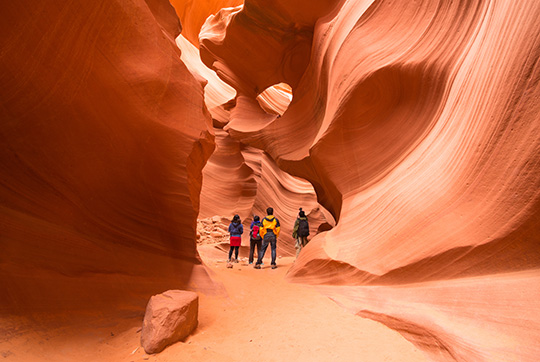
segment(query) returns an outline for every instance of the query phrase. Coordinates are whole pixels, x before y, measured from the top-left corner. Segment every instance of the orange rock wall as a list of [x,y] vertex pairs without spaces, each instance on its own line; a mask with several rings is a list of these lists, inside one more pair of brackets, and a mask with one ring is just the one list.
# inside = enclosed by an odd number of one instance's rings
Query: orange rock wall
[[[244,8],[228,9],[207,20],[200,33],[202,60],[239,93],[225,130],[237,141],[266,151],[282,170],[311,181],[321,203],[336,216],[337,227],[314,238],[289,273],[292,281],[329,285],[325,291],[358,314],[377,319],[403,333],[436,360],[483,361],[533,360],[539,354],[540,328],[538,313],[540,250],[538,239],[540,232],[540,108],[539,25],[540,5],[533,0],[516,3],[489,1],[344,1],[334,7],[315,7],[308,20],[293,14],[303,13],[308,2],[283,2],[280,12],[266,11],[267,1],[246,1]],[[260,108],[254,98],[270,85],[284,82],[292,86],[293,100],[281,118]]]
[[202,168],[214,148],[210,116],[203,103],[203,85],[193,77],[179,59],[180,53],[173,41],[180,32],[180,25],[169,2],[139,0],[134,2],[110,1],[38,3],[27,1],[1,4],[0,64],[2,85],[0,89],[0,234],[2,249],[0,260],[0,279],[3,291],[0,300],[0,311],[62,310],[95,307],[111,308],[132,302],[143,309],[148,296],[167,289],[187,287],[199,261],[195,247],[196,228]]

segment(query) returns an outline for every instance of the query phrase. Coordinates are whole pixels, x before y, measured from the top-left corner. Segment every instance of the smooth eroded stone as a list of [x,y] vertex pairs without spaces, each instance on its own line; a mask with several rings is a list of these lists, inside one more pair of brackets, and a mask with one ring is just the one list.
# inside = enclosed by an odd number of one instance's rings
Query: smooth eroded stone
[[188,336],[196,327],[198,323],[198,295],[194,292],[178,290],[171,290],[151,297],[146,309],[141,336],[141,344],[147,354],[160,352],[168,346],[177,342]]

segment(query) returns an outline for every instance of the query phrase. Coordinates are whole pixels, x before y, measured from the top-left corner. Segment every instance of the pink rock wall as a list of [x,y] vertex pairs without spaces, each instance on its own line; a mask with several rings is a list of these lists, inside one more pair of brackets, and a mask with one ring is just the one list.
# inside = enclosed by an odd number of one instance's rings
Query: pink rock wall
[[166,2],[156,1],[101,1],[64,3],[8,2],[1,5],[0,63],[2,86],[0,90],[0,236],[1,240],[0,279],[3,291],[0,300],[0,310],[16,312],[108,308],[130,304],[144,307],[149,295],[168,289],[188,287],[200,261],[194,248],[202,168],[214,148],[210,116],[203,103],[203,87],[179,60],[180,52],[173,42],[181,29],[172,7]]
[[[538,316],[540,249],[540,152],[540,109],[539,24],[540,6],[535,2],[458,1],[444,2],[345,1],[333,7],[314,8],[307,21],[302,15],[308,2],[280,2],[280,12],[266,11],[266,1],[246,1],[244,8],[227,9],[208,19],[200,34],[202,60],[235,89],[239,95],[226,130],[234,139],[267,152],[282,170],[311,181],[321,203],[336,216],[337,227],[315,238],[288,274],[292,281],[328,285],[326,292],[357,313],[377,319],[403,333],[438,360],[495,361],[521,360],[533,361],[540,352],[540,322]],[[293,100],[281,118],[260,108],[254,98],[268,86],[282,82],[292,86]]]

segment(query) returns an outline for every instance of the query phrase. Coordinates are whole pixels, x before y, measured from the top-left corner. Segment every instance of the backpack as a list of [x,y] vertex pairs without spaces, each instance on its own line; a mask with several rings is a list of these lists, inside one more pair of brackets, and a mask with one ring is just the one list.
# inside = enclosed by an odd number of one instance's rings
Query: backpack
[[253,225],[253,228],[250,233],[251,238],[255,240],[261,240],[261,237],[259,231],[261,224],[258,222]]
[[300,236],[304,237],[309,235],[309,225],[307,220],[305,219],[299,219],[299,222],[297,231],[297,235]]

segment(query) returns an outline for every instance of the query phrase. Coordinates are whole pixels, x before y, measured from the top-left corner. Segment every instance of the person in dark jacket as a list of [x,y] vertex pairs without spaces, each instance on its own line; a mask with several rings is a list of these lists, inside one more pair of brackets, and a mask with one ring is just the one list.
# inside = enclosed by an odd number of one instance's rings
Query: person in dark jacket
[[[243,233],[243,226],[240,219],[239,215],[234,215],[231,223],[228,228],[230,235],[230,246],[228,262],[230,263],[233,262],[238,263],[239,248],[241,244],[241,236]],[[233,250],[235,253],[235,257],[236,258],[232,259]]]
[[250,232],[250,245],[249,260],[249,264],[252,264],[254,259],[254,253],[255,247],[257,250],[257,257],[260,253],[262,244],[262,238],[260,234],[260,229],[262,228],[262,224],[258,215],[254,215],[254,217],[250,227],[251,231]]
[[277,268],[276,261],[277,238],[280,232],[280,223],[278,219],[273,215],[273,208],[269,207],[267,210],[267,216],[263,218],[262,222],[261,235],[263,239],[262,247],[261,252],[258,256],[257,262],[254,268],[261,269],[262,260],[269,244],[271,247],[271,268],[273,269]]
[[295,246],[296,250],[296,256],[297,258],[301,250],[308,242],[307,236],[309,236],[309,224],[306,216],[304,211],[300,208],[299,214],[295,222],[292,235],[296,240]]

